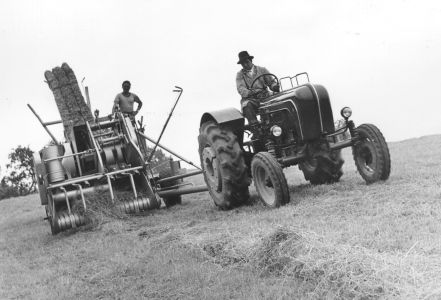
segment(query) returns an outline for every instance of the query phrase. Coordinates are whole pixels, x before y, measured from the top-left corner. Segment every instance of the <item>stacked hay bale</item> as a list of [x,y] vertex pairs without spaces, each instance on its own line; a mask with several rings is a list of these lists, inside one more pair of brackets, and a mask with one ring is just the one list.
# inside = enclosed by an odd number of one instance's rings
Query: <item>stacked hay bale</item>
[[61,67],[56,67],[51,70],[53,71],[46,71],[44,75],[48,84],[54,95],[55,99],[61,118],[63,122],[65,135],[67,139],[70,139],[69,135],[71,134],[73,126],[84,124],[86,121],[93,122],[93,116],[90,109],[85,102],[78,84],[78,82],[74,73],[67,63],[63,63]]

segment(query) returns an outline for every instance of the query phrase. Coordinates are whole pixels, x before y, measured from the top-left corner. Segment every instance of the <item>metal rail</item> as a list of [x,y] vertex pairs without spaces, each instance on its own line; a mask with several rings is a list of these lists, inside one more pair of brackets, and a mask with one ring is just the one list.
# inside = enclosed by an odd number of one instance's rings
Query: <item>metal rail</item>
[[352,138],[350,139],[335,143],[331,143],[329,146],[330,149],[333,150],[337,150],[342,149],[351,146],[355,145],[354,144],[354,142]]
[[49,190],[70,185],[76,184],[82,182],[98,179],[101,179],[107,176],[110,176],[126,172],[135,171],[143,168],[143,166],[137,166],[139,167],[134,167],[115,171],[103,174],[99,173],[99,174],[83,176],[84,177],[79,177],[71,180],[67,180],[56,184],[50,185],[49,185],[47,189]]
[[299,73],[291,77],[292,76],[286,76],[279,79],[280,87],[281,91],[285,91],[282,86],[282,80],[285,79],[289,79],[291,84],[291,88],[294,88],[293,79],[297,80],[296,81],[296,87],[300,85],[299,84],[298,77],[301,75],[306,75],[308,84],[310,81],[309,76],[307,72],[301,72],[303,73]]
[[48,162],[50,161],[57,160],[69,157],[76,156],[80,156],[84,154],[94,153],[95,151],[94,149],[90,149],[82,152],[74,153],[62,156],[60,156],[44,160],[44,162]]
[[191,165],[200,170],[203,170],[199,166],[194,164],[194,163],[171,150],[165,146],[163,145],[141,132],[138,132],[140,136],[153,143],[157,143],[157,146],[161,148],[171,154],[185,162]]
[[178,175],[173,176],[161,179],[157,181],[155,182],[159,184],[163,183],[180,179],[197,175],[201,174],[204,172],[201,170],[197,170],[199,171],[195,171],[184,174]]
[[47,126],[51,125],[60,124],[62,123],[62,120],[56,120],[58,121],[52,121],[46,122],[43,124]]
[[327,134],[326,137],[333,137],[338,135],[343,134],[349,130],[350,129],[346,126],[345,126],[343,127],[342,127],[334,131],[335,132],[331,134]]
[[29,103],[27,105],[29,108],[37,118],[43,127],[47,132],[55,143],[55,144],[59,144],[56,138],[55,137],[47,127],[48,125],[57,124],[59,121],[50,122],[46,122],[48,123],[43,122],[39,115],[36,112]]
[[99,148],[93,135],[90,125],[88,121],[86,121],[86,126],[93,144],[95,150],[97,154],[98,164],[98,171],[101,173],[105,172],[104,171],[104,167],[102,159],[100,154],[99,154],[101,149]]
[[99,139],[99,143],[104,144],[110,142],[112,142],[120,140],[124,138],[123,135],[117,135],[119,136],[115,136],[108,138],[101,138]]
[[183,92],[183,90],[181,87],[177,86],[174,87],[177,89],[173,90],[173,92],[177,92],[179,93],[173,107],[172,108],[167,119],[157,140],[154,147],[151,152],[150,156],[148,157],[147,162],[150,162],[160,141],[165,130],[171,117],[176,106]]
[[138,166],[136,167],[128,168],[120,170],[110,172],[103,175],[104,176],[110,176],[126,172],[135,171],[139,170],[145,167],[143,166]]
[[[90,194],[99,191],[108,189],[108,187],[106,184],[95,187],[95,186],[83,188],[80,189],[78,186],[82,187],[81,186],[77,184],[72,184],[78,189],[72,190],[70,190],[66,192],[68,199],[75,199],[79,196],[84,199],[84,195]],[[58,193],[52,195],[53,200],[58,203],[58,202],[65,201],[65,194],[63,193]],[[83,202],[83,205],[85,209],[85,202]]]
[[164,191],[171,190],[185,186],[193,186],[195,185],[190,182],[185,182],[187,183],[178,184],[173,186],[161,188],[157,190],[159,191]]
[[173,190],[159,191],[157,192],[160,197],[165,197],[176,196],[181,195],[208,191],[208,187],[205,185],[199,185],[201,186],[197,186],[189,188],[180,188]]
[[55,189],[57,188],[66,186],[92,180],[101,178],[106,175],[101,174],[98,174],[94,175],[90,175],[77,178],[71,180],[67,180],[60,183],[55,184],[47,186],[47,190]]
[[109,131],[107,132],[106,132],[94,135],[95,138],[97,138],[108,135],[114,134],[114,133],[113,131]]
[[96,124],[91,124],[90,127],[92,130],[103,129],[111,127],[115,124],[119,123],[119,120],[115,119],[117,120],[111,120],[103,122],[100,122]]
[[282,158],[278,160],[281,165],[282,163],[283,167],[285,167],[290,166],[298,163],[306,158],[306,154],[301,155],[286,158]]

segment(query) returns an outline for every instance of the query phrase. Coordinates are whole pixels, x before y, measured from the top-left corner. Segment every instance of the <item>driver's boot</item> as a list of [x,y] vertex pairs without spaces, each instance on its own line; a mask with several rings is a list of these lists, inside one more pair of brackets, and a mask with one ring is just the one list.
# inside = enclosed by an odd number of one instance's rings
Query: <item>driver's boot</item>
[[252,140],[256,140],[261,139],[262,135],[262,132],[260,124],[258,121],[254,121],[256,122],[252,122],[248,125],[249,127],[249,129],[252,133],[252,137],[251,138]]
[[306,156],[307,154],[307,144],[301,144],[297,146],[297,151],[296,155],[299,156]]

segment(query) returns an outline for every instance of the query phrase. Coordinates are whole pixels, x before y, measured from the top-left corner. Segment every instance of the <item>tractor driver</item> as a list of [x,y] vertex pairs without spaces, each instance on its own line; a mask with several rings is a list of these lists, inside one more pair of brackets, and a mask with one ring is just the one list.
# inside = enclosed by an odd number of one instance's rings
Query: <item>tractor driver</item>
[[[142,102],[136,94],[132,93],[130,93],[131,83],[127,80],[122,83],[122,86],[123,92],[116,95],[114,102],[114,105],[112,109],[112,113],[116,112],[119,109],[122,113],[127,114],[131,116],[136,116],[137,112],[138,113],[142,106]],[[138,105],[136,111],[134,111],[134,105],[135,101]]]
[[249,55],[247,51],[242,51],[238,54],[239,60],[236,64],[241,64],[243,68],[236,74],[236,81],[237,89],[242,98],[241,99],[241,107],[244,115],[247,119],[250,126],[254,128],[258,122],[256,114],[262,100],[270,96],[268,88],[275,92],[279,92],[280,88],[276,80],[271,76],[264,76],[254,83],[253,87],[251,89],[251,85],[256,78],[264,74],[269,74],[270,72],[264,67],[254,65],[252,61],[254,57]]

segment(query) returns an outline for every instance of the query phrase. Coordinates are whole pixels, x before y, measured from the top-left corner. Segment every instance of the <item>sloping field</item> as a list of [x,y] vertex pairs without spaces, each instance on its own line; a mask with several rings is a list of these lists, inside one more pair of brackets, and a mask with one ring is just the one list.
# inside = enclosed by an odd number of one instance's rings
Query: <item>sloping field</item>
[[357,173],[349,152],[345,152],[345,172],[340,183],[332,185],[312,186],[306,183],[297,167],[286,170],[293,202],[279,209],[270,210],[257,203],[226,212],[217,210],[208,195],[203,193],[184,197],[183,205],[125,219],[103,217],[100,226],[52,236],[37,195],[0,201],[0,298],[74,299],[109,298],[138,299],[181,299],[185,298],[214,299],[236,298],[245,299],[372,299],[383,298],[414,299],[441,299],[441,134],[391,144],[392,174],[387,182],[367,186]]

